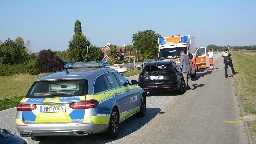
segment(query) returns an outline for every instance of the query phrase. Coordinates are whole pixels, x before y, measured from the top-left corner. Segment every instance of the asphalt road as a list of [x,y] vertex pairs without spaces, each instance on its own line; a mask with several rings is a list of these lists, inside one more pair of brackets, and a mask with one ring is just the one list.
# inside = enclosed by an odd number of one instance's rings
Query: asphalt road
[[[238,104],[234,92],[234,88],[232,85],[232,78],[224,78],[224,67],[220,60],[220,54],[215,56],[216,69],[213,72],[209,71],[200,72],[194,82],[197,85],[195,90],[188,91],[182,95],[177,95],[173,93],[151,93],[147,98],[147,115],[143,118],[132,117],[120,126],[120,133],[118,139],[114,140],[108,140],[104,139],[104,134],[93,135],[81,137],[50,137],[45,141],[37,142],[33,141],[29,138],[26,138],[29,144],[74,144],[97,143],[108,143],[129,144],[148,143],[159,144],[163,143],[194,144],[203,144],[210,143],[214,144],[218,143],[225,144],[242,144],[247,143],[247,137],[237,106]],[[15,108],[0,112],[0,128],[6,128],[18,134],[15,127],[15,117],[16,111]],[[137,79],[138,76],[134,76],[128,79]]]

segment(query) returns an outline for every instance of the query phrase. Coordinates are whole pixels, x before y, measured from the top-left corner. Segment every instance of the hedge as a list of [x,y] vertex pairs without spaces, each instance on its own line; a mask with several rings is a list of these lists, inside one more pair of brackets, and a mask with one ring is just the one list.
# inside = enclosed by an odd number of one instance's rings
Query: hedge
[[16,96],[8,98],[0,99],[0,111],[3,110],[10,108],[16,107],[21,100],[24,96]]
[[21,64],[17,64],[19,65],[0,65],[0,76],[11,76],[17,74],[26,74],[37,75],[41,72],[38,69],[33,66],[28,64],[27,65]]
[[129,71],[128,71],[122,75],[126,76],[124,77],[128,77],[140,74],[141,72],[141,70],[131,70]]

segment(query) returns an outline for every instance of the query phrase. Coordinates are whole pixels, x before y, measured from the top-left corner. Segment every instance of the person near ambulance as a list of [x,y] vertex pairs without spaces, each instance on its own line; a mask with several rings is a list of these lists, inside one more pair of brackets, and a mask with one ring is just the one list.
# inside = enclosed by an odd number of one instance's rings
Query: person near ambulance
[[183,50],[181,51],[180,52],[180,64],[182,71],[183,75],[186,85],[186,90],[191,90],[189,89],[193,90],[194,88],[191,89],[190,85],[192,84],[192,81],[190,77],[189,79],[191,67],[190,66],[190,56],[186,55]]
[[209,49],[208,56],[209,57],[210,69],[213,70],[214,69],[213,60],[213,50],[211,49]]
[[225,65],[224,70],[225,68],[225,77],[228,78],[228,76],[227,71],[229,65],[231,68],[232,74],[235,75],[236,74],[233,66],[232,60],[232,56],[229,51],[229,49],[227,49],[223,52],[222,59],[222,60]]

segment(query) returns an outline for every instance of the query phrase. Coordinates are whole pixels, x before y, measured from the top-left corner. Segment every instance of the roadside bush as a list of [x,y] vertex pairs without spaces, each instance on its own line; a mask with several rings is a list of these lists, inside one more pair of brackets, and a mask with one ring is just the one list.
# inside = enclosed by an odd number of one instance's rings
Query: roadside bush
[[24,96],[16,96],[8,98],[0,99],[0,111],[10,108],[16,107],[21,100]]
[[109,57],[108,61],[110,65],[111,65],[115,64],[116,60],[114,58],[110,57]]
[[127,77],[137,75],[141,73],[141,70],[133,70],[129,71],[123,74],[126,78]]
[[39,52],[39,55],[36,61],[36,63],[35,67],[39,69],[41,73],[46,73],[59,71],[63,69],[64,65],[63,61],[57,56],[55,52],[54,52],[49,49],[47,50],[43,50]]
[[121,64],[125,63],[125,60],[118,60],[114,63],[117,64]]
[[32,65],[26,64],[28,65],[21,64],[17,64],[19,65],[0,65],[0,76],[11,76],[17,74],[27,74],[36,75],[40,73],[40,71]]

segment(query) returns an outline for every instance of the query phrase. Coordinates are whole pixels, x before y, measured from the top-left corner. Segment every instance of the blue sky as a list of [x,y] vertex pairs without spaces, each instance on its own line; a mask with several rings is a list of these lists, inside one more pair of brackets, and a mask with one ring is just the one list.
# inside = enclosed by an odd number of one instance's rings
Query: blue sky
[[121,0],[40,0],[0,0],[0,19],[0,40],[4,41],[8,38],[14,39],[19,36],[24,38],[25,41],[30,39],[32,46],[32,51],[35,52],[45,49],[51,48],[53,50],[66,50],[74,32],[74,24],[77,19],[81,21],[83,32],[90,40],[94,45],[102,46],[108,42],[114,44],[121,45],[126,44],[132,44],[132,35],[140,30],[152,29],[163,36],[170,36],[178,34],[183,35],[189,34],[195,36],[197,46],[204,46],[209,44],[224,45],[251,45],[256,44],[255,36],[256,34],[256,21],[255,16],[256,0],[250,0],[186,0],[131,0],[127,1]]

